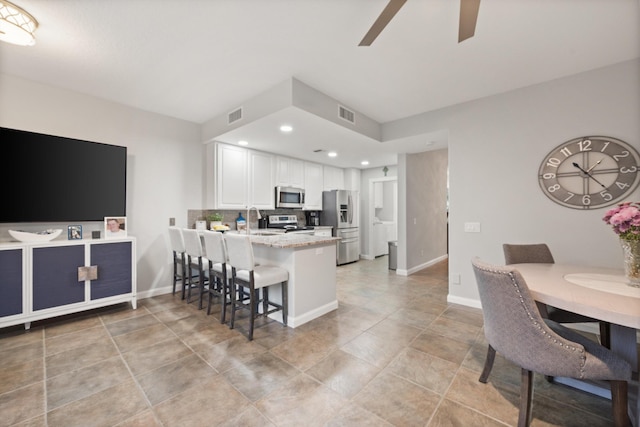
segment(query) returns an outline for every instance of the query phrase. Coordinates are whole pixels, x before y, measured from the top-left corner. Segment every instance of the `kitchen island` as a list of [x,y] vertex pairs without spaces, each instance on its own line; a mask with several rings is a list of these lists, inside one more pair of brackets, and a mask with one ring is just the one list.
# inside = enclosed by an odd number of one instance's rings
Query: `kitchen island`
[[[338,305],[336,290],[336,243],[340,238],[328,236],[318,236],[294,233],[262,234],[250,234],[254,253],[255,262],[264,265],[274,265],[284,268],[289,272],[288,291],[288,326],[294,328],[336,309]],[[279,289],[273,289],[270,293],[270,298],[280,303],[279,297],[281,293]],[[277,312],[272,315],[276,320],[281,321],[281,313]]]

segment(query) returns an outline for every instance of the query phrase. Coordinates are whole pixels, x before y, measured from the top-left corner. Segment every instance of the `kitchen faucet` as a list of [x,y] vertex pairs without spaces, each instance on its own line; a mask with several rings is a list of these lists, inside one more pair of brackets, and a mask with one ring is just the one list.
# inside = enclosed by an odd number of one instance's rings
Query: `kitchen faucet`
[[246,233],[248,236],[250,233],[250,218],[249,220],[250,214],[250,210],[254,208],[257,214],[257,218],[258,220],[262,219],[262,217],[257,207],[253,206],[250,207],[248,207],[247,211],[246,224],[247,222]]

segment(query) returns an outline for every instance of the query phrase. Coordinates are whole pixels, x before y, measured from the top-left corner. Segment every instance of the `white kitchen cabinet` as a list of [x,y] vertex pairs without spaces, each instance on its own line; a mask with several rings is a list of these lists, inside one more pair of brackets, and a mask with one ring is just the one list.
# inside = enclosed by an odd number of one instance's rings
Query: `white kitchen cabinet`
[[276,169],[276,186],[283,186],[299,188],[304,188],[305,184],[304,167],[304,163],[302,160],[279,156],[276,157],[277,164]]
[[343,189],[353,191],[360,191],[360,181],[361,173],[359,169],[353,168],[345,168],[347,169],[342,169],[343,173],[343,185],[344,185]]
[[249,194],[247,204],[250,207],[254,206],[259,209],[274,209],[275,205],[275,198],[273,174],[274,168],[274,156],[270,154],[266,153],[249,150],[248,154],[249,160]]
[[217,143],[215,153],[215,163],[216,169],[214,175],[215,183],[215,203],[213,209],[246,209],[252,206],[261,209],[274,209],[275,202],[274,195],[274,158],[272,154],[251,150],[227,144]]
[[314,235],[316,236],[331,237],[332,235],[332,227],[329,227],[323,226],[321,227],[315,227],[314,230]]
[[305,202],[303,210],[322,210],[323,173],[323,166],[319,164],[308,162],[304,162]]
[[344,184],[344,173],[343,169],[335,167],[323,165],[324,190],[327,191],[337,189],[345,189]]
[[216,183],[215,187],[216,191],[215,200],[217,209],[246,209],[248,198],[248,150],[243,148],[225,144],[216,144],[216,159],[215,163],[216,169],[215,175]]

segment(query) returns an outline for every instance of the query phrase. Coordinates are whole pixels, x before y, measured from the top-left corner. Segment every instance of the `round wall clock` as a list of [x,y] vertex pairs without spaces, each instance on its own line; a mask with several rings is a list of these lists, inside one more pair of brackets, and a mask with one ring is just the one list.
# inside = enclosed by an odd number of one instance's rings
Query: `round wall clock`
[[630,145],[618,139],[604,136],[575,138],[559,145],[544,158],[539,169],[538,179],[541,189],[550,199],[559,204],[573,209],[590,209],[608,206],[619,202],[635,190],[640,181],[640,153]]

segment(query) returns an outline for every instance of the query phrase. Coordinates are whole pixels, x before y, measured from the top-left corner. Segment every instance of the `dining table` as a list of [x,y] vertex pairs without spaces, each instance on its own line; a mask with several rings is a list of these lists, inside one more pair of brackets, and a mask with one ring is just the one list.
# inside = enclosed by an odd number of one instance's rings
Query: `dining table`
[[[631,365],[633,373],[629,388],[629,415],[633,426],[639,427],[640,401],[640,393],[638,381],[638,331],[640,331],[640,288],[628,286],[623,270],[582,265],[525,263],[509,265],[522,275],[529,288],[533,298],[538,302],[610,323],[610,349],[623,358]],[[609,397],[596,390],[603,388],[569,379],[553,379],[558,382]]]

